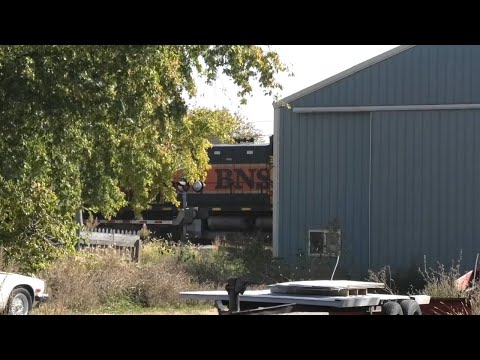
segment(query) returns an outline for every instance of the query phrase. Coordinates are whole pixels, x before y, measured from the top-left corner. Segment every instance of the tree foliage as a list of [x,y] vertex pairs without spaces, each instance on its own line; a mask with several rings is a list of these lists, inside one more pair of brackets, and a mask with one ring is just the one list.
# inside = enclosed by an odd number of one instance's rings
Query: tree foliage
[[[20,46],[0,46],[0,150],[2,154],[0,172],[3,190],[9,188],[19,197],[28,198],[34,184],[39,184],[48,198],[49,210],[61,217],[72,218],[75,210],[85,205],[109,217],[126,204],[125,190],[133,196],[131,204],[139,215],[160,191],[168,201],[176,202],[174,189],[169,184],[177,170],[183,170],[188,180],[203,179],[207,162],[201,150],[209,145],[207,137],[225,137],[230,129],[221,124],[219,119],[203,117],[201,111],[187,117],[186,97],[193,97],[196,93],[194,76],[197,72],[208,82],[212,82],[220,71],[229,76],[238,87],[238,95],[243,99],[252,91],[251,82],[257,80],[268,95],[280,87],[275,78],[277,73],[285,70],[276,53],[256,46],[199,45],[189,46],[55,46],[24,45]],[[34,214],[27,212],[9,219],[15,223],[24,224],[18,217],[30,218]],[[6,243],[4,224],[0,224],[1,243]],[[0,199],[4,210],[11,205],[10,200]],[[54,202],[57,210],[51,208]]]
[[263,133],[258,129],[250,121],[240,114],[235,114],[236,126],[233,135],[234,138],[242,139],[246,138],[247,139],[253,139],[256,143],[261,141],[263,137]]
[[26,272],[32,272],[45,267],[47,263],[61,253],[69,250],[73,250],[77,241],[76,232],[77,226],[67,214],[58,211],[59,207],[59,200],[48,185],[38,182],[27,183],[14,180],[6,180],[0,177],[0,236],[7,260],[13,262]]
[[[213,138],[209,139],[211,142],[229,144],[237,143],[235,139],[241,138],[254,139],[254,142],[260,142],[263,136],[262,132],[258,129],[242,115],[238,113],[233,113],[226,108],[217,109],[197,108],[189,111],[187,117],[190,121],[194,121],[196,127],[211,126],[217,123],[223,130],[224,134],[220,134],[219,138]],[[208,148],[212,144],[206,144]],[[201,126],[200,123],[206,124]]]

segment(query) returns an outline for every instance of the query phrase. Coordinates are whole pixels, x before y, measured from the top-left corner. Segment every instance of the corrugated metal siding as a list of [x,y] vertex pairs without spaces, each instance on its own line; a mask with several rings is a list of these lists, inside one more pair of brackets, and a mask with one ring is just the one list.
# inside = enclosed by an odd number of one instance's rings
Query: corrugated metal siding
[[280,155],[279,209],[279,257],[288,257],[307,252],[308,229],[322,228],[336,217],[344,230],[341,267],[347,267],[352,274],[365,274],[369,267],[377,270],[387,264],[394,270],[418,272],[425,255],[431,266],[438,261],[446,265],[463,253],[462,265],[472,267],[480,247],[480,146],[476,143],[480,136],[480,110],[453,110],[449,111],[410,111],[373,113],[372,124],[371,217],[370,255],[369,250],[369,154],[370,128],[369,113],[297,114],[287,111],[282,119],[283,139]]
[[372,156],[371,251],[372,267],[378,268],[384,265],[389,265],[396,269],[416,271],[423,263],[424,255],[433,266],[438,261],[448,265],[452,259],[458,260],[460,251],[464,252],[462,264],[470,268],[474,267],[475,256],[480,250],[480,193],[479,189],[480,167],[480,147],[476,143],[480,136],[480,111],[475,110],[449,111],[395,112],[374,113],[372,126]]
[[368,266],[368,193],[369,149],[369,113],[335,114],[295,114],[282,108],[282,123],[279,130],[282,141],[279,154],[279,198],[280,206],[274,210],[279,212],[278,257],[288,257],[307,252],[307,244],[308,230],[323,228],[336,217],[344,227],[344,248],[342,248],[342,262],[357,268]]
[[[468,268],[473,268],[476,254],[480,251],[480,147],[476,142],[480,137],[480,110],[405,111],[372,113],[371,198],[369,198],[370,144],[370,113],[324,113],[300,114],[281,107],[279,125],[275,130],[281,140],[278,153],[279,168],[278,205],[275,209],[278,221],[278,256],[287,257],[306,251],[308,228],[321,228],[337,216],[345,232],[344,245],[341,262],[354,273],[366,273],[370,261],[373,269],[387,264],[398,270],[417,272],[425,257],[434,265],[438,260],[446,265],[463,251],[463,264]],[[480,103],[480,46],[459,46],[417,46],[293,102],[292,106],[349,106],[469,103]],[[371,215],[369,219],[369,200],[371,200]]]
[[480,63],[480,45],[419,45],[367,68],[292,102],[292,106],[297,107],[324,106],[345,106],[439,104],[460,103],[480,103],[480,68],[476,65]]

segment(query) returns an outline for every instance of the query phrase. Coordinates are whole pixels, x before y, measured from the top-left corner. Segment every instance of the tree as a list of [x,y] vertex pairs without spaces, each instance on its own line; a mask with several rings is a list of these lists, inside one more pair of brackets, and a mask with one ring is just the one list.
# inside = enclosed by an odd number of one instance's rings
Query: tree
[[254,139],[254,142],[259,142],[263,136],[262,132],[258,129],[242,115],[238,113],[233,114],[226,108],[217,109],[199,108],[189,110],[187,117],[197,122],[200,121],[206,123],[217,124],[221,124],[224,131],[224,135],[217,139],[210,139],[211,142],[231,144],[236,143],[236,139],[241,138]]
[[253,123],[249,122],[245,117],[240,114],[234,114],[237,121],[236,128],[234,131],[233,137],[236,139],[252,139],[256,142],[260,142],[263,136],[263,134],[260,130],[255,127]]
[[[42,46],[27,45],[23,46],[0,46],[0,149],[2,156],[0,163],[0,187],[6,193],[26,198],[35,186],[41,186],[40,197],[48,203],[48,209],[63,219],[72,219],[75,211],[85,205],[109,217],[126,204],[125,195],[126,190],[132,195],[131,205],[138,215],[152,201],[157,193],[162,193],[167,201],[176,202],[176,194],[169,181],[179,169],[189,181],[204,179],[207,164],[201,150],[209,146],[208,137],[225,137],[227,129],[213,119],[188,117],[184,96],[195,96],[196,91],[194,75],[197,71],[207,82],[212,82],[220,71],[230,77],[239,89],[238,94],[242,101],[252,90],[250,82],[257,80],[267,94],[281,87],[274,77],[286,69],[275,52],[256,46],[199,45],[187,46]],[[38,211],[22,212],[22,204],[9,197],[0,200],[0,212],[9,210],[12,217],[4,218],[14,223],[10,228],[0,223],[0,244],[21,246],[27,243],[19,240],[39,231],[40,222],[35,217]],[[52,246],[71,241],[69,224],[61,231],[45,230],[44,243]],[[14,225],[38,223],[27,232]]]

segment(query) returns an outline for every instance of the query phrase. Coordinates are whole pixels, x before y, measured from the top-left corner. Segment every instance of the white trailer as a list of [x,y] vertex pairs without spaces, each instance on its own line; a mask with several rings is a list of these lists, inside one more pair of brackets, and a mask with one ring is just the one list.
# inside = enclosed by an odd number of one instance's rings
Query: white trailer
[[[382,283],[339,280],[320,280],[289,282],[273,284],[262,290],[246,290],[246,286],[250,283],[240,278],[231,278],[228,283],[225,291],[189,291],[180,293],[181,299],[206,300],[213,300],[220,314],[261,314],[287,312],[293,313],[304,312],[327,314],[373,314],[396,315],[422,315],[421,305],[430,303],[430,297],[425,295],[398,295],[382,293],[386,286]],[[229,311],[225,310],[223,306],[226,301],[229,305]],[[240,304],[250,310],[240,310]],[[257,308],[252,310],[256,304]]]

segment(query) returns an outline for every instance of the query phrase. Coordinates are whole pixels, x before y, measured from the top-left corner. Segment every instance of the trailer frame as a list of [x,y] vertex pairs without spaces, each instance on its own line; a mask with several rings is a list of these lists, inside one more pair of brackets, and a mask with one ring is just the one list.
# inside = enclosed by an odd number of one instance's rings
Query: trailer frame
[[[308,313],[366,315],[380,314],[389,315],[421,315],[420,305],[428,304],[431,298],[426,295],[404,295],[373,293],[368,293],[368,289],[383,289],[385,284],[364,282],[323,280],[307,282],[292,282],[269,285],[269,289],[257,290],[246,290],[248,285],[257,284],[241,278],[229,278],[224,291],[189,291],[180,293],[180,297],[185,300],[212,300],[220,315],[259,315],[302,312]],[[228,311],[223,305],[228,302]]]

